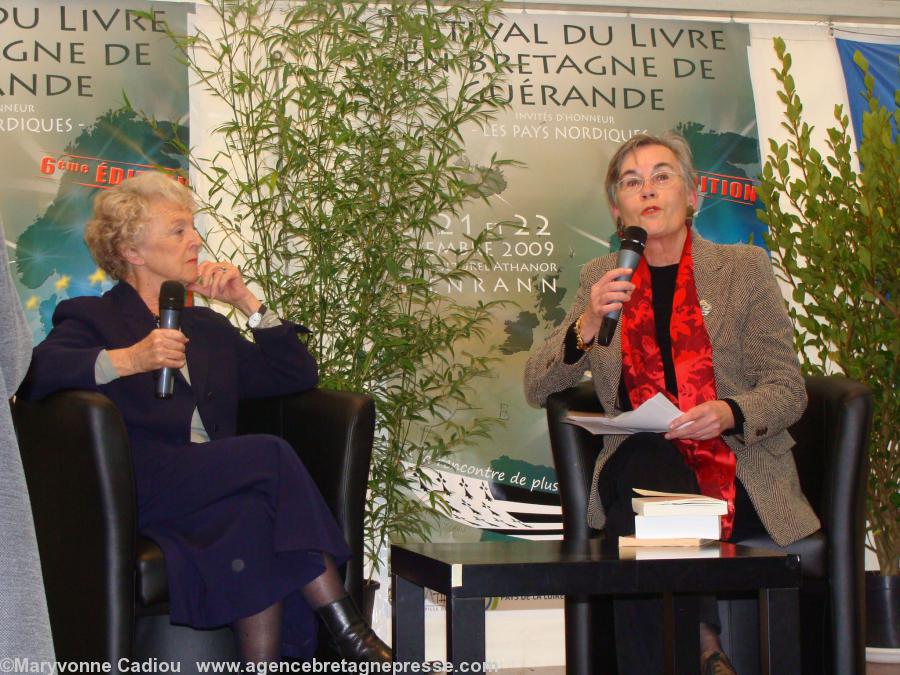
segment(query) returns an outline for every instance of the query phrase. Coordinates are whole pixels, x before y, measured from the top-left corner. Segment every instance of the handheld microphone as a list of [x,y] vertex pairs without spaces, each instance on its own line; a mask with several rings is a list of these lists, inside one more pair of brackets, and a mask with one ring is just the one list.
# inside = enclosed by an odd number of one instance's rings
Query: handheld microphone
[[[639,264],[644,251],[647,234],[645,229],[635,226],[625,228],[621,241],[621,248],[618,255],[617,267],[631,269],[633,273]],[[597,337],[597,342],[604,346],[608,346],[612,340],[621,312],[620,308],[606,314],[603,318],[600,330]],[[620,276],[616,280],[628,280],[628,276]]]
[[[159,311],[160,315],[159,328],[179,330],[180,326],[181,312],[184,306],[186,288],[179,282],[170,280],[163,283],[160,290],[159,301]],[[156,398],[163,399],[169,399],[173,395],[175,368],[165,367],[160,371],[156,387]]]

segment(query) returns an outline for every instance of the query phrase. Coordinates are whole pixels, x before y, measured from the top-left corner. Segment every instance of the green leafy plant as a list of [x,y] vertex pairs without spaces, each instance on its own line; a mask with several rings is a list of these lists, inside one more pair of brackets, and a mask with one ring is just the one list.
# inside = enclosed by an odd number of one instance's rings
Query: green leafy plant
[[[892,130],[892,120],[900,129],[900,113],[895,109],[892,113],[873,96],[873,81],[864,58],[857,50],[853,60],[864,73],[868,111],[864,112],[862,137],[858,147],[859,171],[854,168],[848,117],[839,104],[833,111],[838,126],[827,130],[828,156],[823,156],[811,144],[812,127],[803,121],[803,108],[790,73],[791,58],[782,39],[776,38],[774,44],[782,68],[773,70],[782,88],[778,94],[785,107],[783,126],[788,132],[788,141],[782,145],[770,139],[770,153],[763,168],[760,198],[765,208],[757,213],[770,229],[766,238],[782,280],[791,286],[795,305],[789,309],[796,327],[796,344],[805,372],[823,374],[838,371],[867,385],[873,394],[874,414],[870,443],[867,516],[882,575],[897,575],[900,550],[900,437],[900,413],[897,396],[900,337],[898,268],[900,232],[900,156]],[[894,100],[900,105],[900,90]]]
[[335,0],[277,3],[273,0],[208,0],[207,19],[211,11],[216,30],[187,37],[172,35],[193,75],[227,115],[215,132],[222,149],[209,158],[191,154],[191,164],[209,186],[201,190],[202,208],[211,223],[206,240],[215,253],[235,260],[279,315],[310,327],[309,347],[319,362],[322,387],[369,392],[376,400],[377,426],[367,505],[367,553],[377,569],[380,551],[392,540],[428,537],[433,515],[447,508],[439,491],[432,491],[427,505],[412,494],[414,486],[430,484],[424,467],[437,464],[475,438],[487,436],[496,420],[461,412],[476,380],[490,374],[490,357],[480,348],[494,303],[461,305],[437,290],[470,275],[467,263],[483,256],[490,232],[470,237],[452,254],[438,254],[433,246],[447,218],[459,216],[468,200],[487,197],[506,186],[501,171],[510,162],[493,157],[487,166],[473,165],[466,156],[461,127],[488,123],[503,104],[487,95],[500,78],[495,46],[486,28],[497,12],[492,2],[465,4],[339,2]]

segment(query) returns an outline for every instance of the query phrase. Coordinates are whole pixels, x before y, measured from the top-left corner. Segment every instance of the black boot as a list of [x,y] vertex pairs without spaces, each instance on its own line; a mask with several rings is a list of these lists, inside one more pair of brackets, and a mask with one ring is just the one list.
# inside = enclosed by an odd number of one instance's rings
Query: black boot
[[361,617],[352,599],[347,595],[317,609],[317,613],[331,634],[338,653],[345,660],[355,662],[372,662],[387,663],[392,661],[392,651],[374,632]]

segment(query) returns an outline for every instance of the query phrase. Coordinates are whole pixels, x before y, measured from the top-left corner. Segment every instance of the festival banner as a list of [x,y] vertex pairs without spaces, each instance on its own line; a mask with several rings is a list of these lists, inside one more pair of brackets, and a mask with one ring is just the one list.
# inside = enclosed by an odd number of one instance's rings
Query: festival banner
[[[857,143],[862,140],[862,121],[864,112],[868,111],[868,105],[865,96],[866,90],[862,72],[853,61],[854,52],[859,51],[869,64],[869,73],[873,79],[873,95],[889,110],[896,110],[898,105],[895,99],[895,93],[900,87],[900,67],[897,62],[900,55],[900,43],[891,44],[863,42],[841,39],[835,39],[846,83],[851,117],[854,133]],[[895,138],[898,130],[892,119],[893,134]]]
[[[0,215],[5,225],[13,276],[21,296],[35,344],[48,332],[53,311],[59,300],[82,295],[99,295],[112,284],[93,262],[82,239],[96,190],[107,188],[138,172],[157,167],[173,171],[186,169],[186,161],[165,139],[174,134],[187,142],[188,86],[187,69],[176,60],[175,49],[165,34],[165,24],[183,35],[190,3],[98,0],[53,2],[17,0],[0,6],[0,151],[5,160],[0,166]],[[154,123],[131,109],[150,115]]]
[[[500,345],[492,380],[481,383],[467,410],[458,410],[459,417],[485,415],[504,420],[488,442],[460,450],[449,467],[435,467],[433,489],[444,490],[452,512],[433,535],[435,540],[472,541],[509,535],[534,539],[561,537],[561,516],[544,412],[527,406],[523,391],[523,372],[528,355],[561,323],[575,296],[581,267],[592,258],[618,250],[603,185],[607,165],[616,148],[637,133],[678,129],[689,141],[699,173],[700,208],[694,224],[704,238],[725,243],[754,241],[760,244],[763,226],[756,218],[756,188],[760,162],[754,103],[748,64],[749,29],[737,24],[618,18],[585,14],[510,12],[491,28],[501,49],[508,80],[495,94],[509,102],[509,109],[484,129],[473,125],[463,131],[471,164],[485,165],[492,154],[522,161],[525,167],[507,169],[493,181],[497,192],[458,217],[444,216],[442,230],[429,245],[448,257],[467,246],[466,238],[490,227],[500,236],[490,246],[491,261],[471,261],[472,279],[447,285],[439,290],[466,302],[505,300],[513,302],[499,311],[486,343]],[[477,68],[489,68],[487,58]]]

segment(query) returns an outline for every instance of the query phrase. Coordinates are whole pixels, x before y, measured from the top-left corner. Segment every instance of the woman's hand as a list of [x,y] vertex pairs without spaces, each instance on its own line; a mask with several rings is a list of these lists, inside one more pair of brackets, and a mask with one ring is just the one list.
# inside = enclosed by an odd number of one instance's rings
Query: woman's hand
[[180,368],[185,365],[185,350],[189,339],[178,330],[168,329],[155,329],[144,338],[130,347],[121,349],[109,350],[108,355],[120,376],[125,376],[139,373],[155,371],[165,367]]
[[245,284],[239,269],[229,262],[207,261],[199,264],[199,276],[197,281],[187,285],[187,290],[198,293],[210,299],[222,301],[234,306],[248,316],[258,310],[262,303],[252,294]]
[[616,280],[621,276],[629,277],[632,273],[631,268],[616,268],[607,272],[592,286],[589,301],[581,319],[581,336],[583,341],[588,342],[596,336],[601,326],[603,316],[622,307],[624,303],[629,301],[635,285],[627,280]]
[[679,439],[700,440],[706,440],[714,438],[734,427],[735,422],[731,407],[723,400],[713,400],[699,404],[684,414],[672,421],[669,426],[670,431],[665,434],[665,438],[669,440]]

